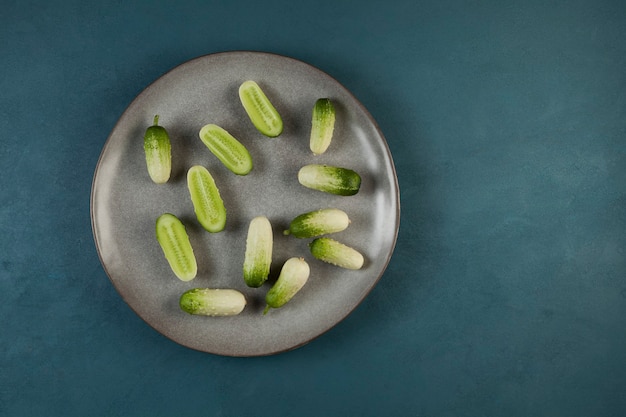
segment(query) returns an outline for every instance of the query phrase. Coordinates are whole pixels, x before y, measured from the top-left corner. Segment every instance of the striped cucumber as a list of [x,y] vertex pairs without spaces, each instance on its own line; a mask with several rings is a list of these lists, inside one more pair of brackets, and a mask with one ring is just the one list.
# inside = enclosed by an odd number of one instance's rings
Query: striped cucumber
[[319,98],[315,104],[312,113],[312,121],[310,139],[310,148],[313,153],[317,155],[322,154],[325,152],[331,143],[333,135],[335,122],[335,109],[333,104],[329,98]]
[[350,225],[350,220],[347,214],[343,210],[332,208],[322,209],[302,214],[294,218],[291,222],[288,230],[283,231],[285,235],[292,235],[298,238],[312,238],[327,234],[339,232],[344,230]]
[[246,305],[246,300],[243,294],[237,290],[231,289],[196,288],[187,291],[182,294],[179,301],[179,305],[182,310],[193,315],[216,316],[231,316],[240,314]]
[[191,199],[197,219],[204,229],[209,232],[216,233],[224,229],[226,221],[226,210],[218,188],[213,178],[207,169],[199,165],[195,165],[188,170],[187,179],[188,187]]
[[311,164],[301,168],[298,173],[298,179],[301,185],[305,187],[332,194],[344,196],[351,196],[357,194],[360,188],[361,182],[361,178],[358,173],[350,169],[325,165]]
[[158,125],[159,115],[155,115],[153,125],[147,128],[144,137],[144,149],[148,173],[153,182],[159,184],[165,183],[169,180],[171,172],[171,143],[168,133],[164,127]]
[[313,240],[309,245],[311,254],[317,259],[343,268],[356,270],[361,269],[364,263],[364,256],[356,250],[348,246],[333,239],[324,237]]
[[251,121],[258,131],[264,135],[270,137],[277,137],[282,133],[283,127],[283,122],[281,117],[273,105],[256,82],[249,80],[241,84],[239,90],[239,96],[242,104]]
[[246,248],[243,269],[243,275],[245,283],[250,287],[258,288],[268,279],[272,257],[273,243],[273,236],[271,224],[267,218],[263,216],[259,216],[252,219],[249,225],[246,244]]
[[175,215],[168,213],[164,213],[156,220],[156,237],[169,264],[175,275],[182,281],[189,281],[195,278],[197,274],[197,265],[195,256],[184,225]]
[[202,141],[208,148],[229,170],[238,175],[247,175],[252,169],[253,165],[251,155],[244,145],[242,144],[223,128],[214,124],[207,124],[200,129],[199,136]]
[[297,292],[305,285],[309,277],[310,272],[310,268],[307,262],[302,258],[293,257],[289,259],[284,263],[279,276],[276,282],[268,292],[265,298],[267,304],[262,314],[266,314],[272,308],[280,308],[292,299]]

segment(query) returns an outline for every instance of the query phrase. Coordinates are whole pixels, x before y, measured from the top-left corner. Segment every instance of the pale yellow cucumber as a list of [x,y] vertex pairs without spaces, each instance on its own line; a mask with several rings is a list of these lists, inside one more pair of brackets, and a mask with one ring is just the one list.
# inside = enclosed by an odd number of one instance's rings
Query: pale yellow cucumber
[[310,268],[307,262],[302,258],[293,257],[289,259],[284,263],[279,276],[276,282],[268,292],[265,298],[267,304],[263,314],[265,314],[272,308],[279,308],[283,306],[293,298],[301,289],[306,283],[310,274]]
[[291,235],[300,238],[310,238],[342,231],[346,229],[350,224],[350,220],[347,214],[343,210],[332,208],[326,208],[302,214],[296,217],[291,221],[289,229],[284,231],[284,235]]
[[364,258],[362,254],[356,250],[331,238],[324,237],[313,240],[309,245],[311,254],[317,259],[343,268],[355,270],[361,269],[364,263]]
[[193,315],[216,316],[230,316],[237,315],[242,312],[246,305],[246,300],[243,294],[237,290],[231,289],[197,288],[186,291],[180,296],[179,305],[182,310]]
[[269,275],[272,258],[273,244],[273,234],[271,224],[267,217],[259,216],[252,219],[249,225],[246,243],[246,248],[243,267],[243,275],[245,283],[250,287],[257,288],[261,286],[267,279]]

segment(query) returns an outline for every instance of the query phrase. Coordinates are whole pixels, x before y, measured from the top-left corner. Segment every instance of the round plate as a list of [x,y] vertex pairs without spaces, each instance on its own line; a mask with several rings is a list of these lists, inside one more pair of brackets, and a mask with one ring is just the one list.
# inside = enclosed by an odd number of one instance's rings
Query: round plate
[[[109,136],[98,161],[92,185],[91,215],[96,247],[105,270],[120,295],[139,316],[160,333],[189,348],[229,356],[256,356],[274,354],[303,345],[340,322],[363,300],[384,273],[394,248],[399,226],[399,191],[392,158],[385,140],[372,117],[353,95],[327,74],[298,60],[273,54],[256,52],[226,52],[199,57],[174,68],[146,88],[127,108]],[[366,259],[364,267],[357,271],[343,269],[314,259],[308,249],[309,240],[283,235],[293,217],[305,212],[330,207],[342,209],[350,216],[351,224],[345,231],[335,234],[334,238],[360,251]],[[195,164],[204,165],[212,174],[219,188],[227,210],[227,224],[222,232],[214,234],[205,231],[196,220],[186,184],[186,171]],[[155,220],[164,212],[175,214],[185,225],[198,262],[198,275],[193,281],[181,282],[172,272],[155,237]],[[261,215],[268,217],[274,230],[274,256],[269,280],[260,288],[248,288],[243,281],[242,270],[248,224],[252,218]],[[242,292],[247,300],[246,308],[238,316],[222,317],[192,316],[180,310],[178,303],[182,292],[196,287],[233,288]],[[360,193],[347,197],[337,196],[305,188],[297,180],[298,169],[311,162],[354,169],[362,176]],[[201,142],[197,132],[207,123],[219,124],[242,142],[252,154],[254,169],[246,176],[238,176],[229,171]],[[238,98],[238,86],[247,79],[256,80],[283,118],[284,130],[278,138],[264,137],[254,128]],[[142,137],[156,114],[160,115],[159,124],[168,130],[172,144],[172,175],[165,185],[152,184],[147,172]],[[287,305],[263,315],[265,294],[277,277],[284,262],[293,256],[304,258],[312,268],[308,282]],[[326,154],[314,156],[309,149],[311,114],[315,100],[329,97],[336,106],[336,124],[332,143]]]

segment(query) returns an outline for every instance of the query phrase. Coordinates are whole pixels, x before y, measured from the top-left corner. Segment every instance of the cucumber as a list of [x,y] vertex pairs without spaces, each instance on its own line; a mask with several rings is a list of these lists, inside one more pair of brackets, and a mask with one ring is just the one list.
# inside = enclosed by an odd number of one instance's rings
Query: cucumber
[[357,194],[360,188],[361,182],[361,178],[358,173],[350,169],[325,165],[311,164],[301,168],[298,173],[298,179],[301,185],[305,187],[332,194],[344,196],[351,196]]
[[193,315],[216,316],[231,316],[240,314],[246,305],[246,300],[243,294],[237,290],[231,289],[196,288],[187,291],[182,294],[179,301],[180,308],[185,312]]
[[251,121],[258,131],[264,135],[270,137],[277,137],[282,133],[283,127],[283,122],[280,115],[270,101],[256,82],[249,80],[241,84],[239,90],[239,96],[242,104]]
[[200,129],[199,136],[202,141],[208,148],[229,170],[238,175],[246,175],[252,170],[253,166],[251,155],[244,145],[242,144],[223,128],[214,124],[207,124]]
[[151,179],[154,183],[161,184],[165,183],[169,180],[171,172],[171,143],[168,133],[164,127],[158,125],[159,115],[155,115],[153,125],[147,128],[144,137],[144,149],[148,173]]
[[184,225],[175,215],[168,213],[164,213],[156,220],[156,237],[169,264],[175,275],[182,281],[189,281],[195,278],[197,274],[197,265],[195,256]]
[[292,235],[298,238],[310,238],[332,233],[343,231],[349,226],[350,220],[347,214],[339,209],[329,208],[327,209],[322,209],[302,214],[293,219],[290,224],[289,229],[284,231],[284,235]]
[[246,244],[246,248],[243,269],[243,275],[245,283],[250,287],[258,288],[268,279],[272,257],[273,243],[273,236],[271,224],[267,218],[263,216],[259,216],[252,219],[249,225]]
[[320,98],[315,103],[312,114],[312,122],[310,138],[310,150],[316,155],[323,154],[327,149],[331,143],[333,135],[335,122],[335,109],[333,104],[329,98]]
[[216,233],[221,231],[225,228],[226,218],[226,210],[218,188],[213,178],[207,169],[199,165],[195,165],[188,170],[187,179],[188,187],[191,199],[197,219],[204,229],[212,233]]
[[361,269],[364,263],[364,256],[356,250],[331,238],[324,237],[313,240],[309,245],[311,254],[317,259],[343,268],[355,270]]
[[265,298],[267,304],[262,314],[265,314],[272,308],[279,308],[283,306],[292,299],[295,294],[306,284],[310,273],[310,268],[307,262],[302,258],[293,257],[289,259],[284,263],[279,276],[276,282],[268,292]]

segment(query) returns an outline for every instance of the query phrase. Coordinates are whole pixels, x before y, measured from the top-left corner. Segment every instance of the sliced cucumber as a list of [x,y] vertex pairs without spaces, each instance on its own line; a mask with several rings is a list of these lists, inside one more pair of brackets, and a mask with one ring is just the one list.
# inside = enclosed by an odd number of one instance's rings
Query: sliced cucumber
[[193,315],[216,316],[226,316],[239,315],[246,305],[246,300],[243,294],[236,290],[230,289],[196,288],[187,291],[181,295],[179,302],[180,308],[184,311]]
[[153,125],[147,128],[144,137],[144,147],[147,169],[150,177],[154,183],[161,184],[165,183],[169,180],[171,172],[171,143],[168,133],[164,127],[158,125],[159,115],[155,115]]
[[207,169],[199,165],[195,165],[188,170],[187,181],[191,199],[197,219],[204,229],[212,233],[216,233],[221,231],[225,228],[226,218],[226,210],[218,188],[213,178]]
[[333,104],[329,98],[322,98],[317,100],[314,106],[312,114],[312,124],[310,138],[310,148],[313,153],[317,155],[322,154],[325,152],[331,143],[333,135],[335,122],[335,109]]
[[298,173],[298,179],[301,185],[316,190],[337,195],[346,196],[351,196],[357,194],[360,188],[361,182],[361,178],[358,173],[350,169],[325,165],[311,164],[301,168]]
[[252,219],[249,225],[246,244],[246,248],[243,269],[244,282],[250,287],[258,288],[266,281],[269,275],[272,257],[273,243],[273,237],[272,228],[269,220],[265,216],[260,216]]
[[242,104],[251,121],[258,131],[264,135],[270,137],[277,137],[282,133],[283,127],[283,122],[281,117],[273,105],[256,82],[249,80],[241,84],[239,90],[239,96]]
[[268,292],[265,299],[267,304],[263,314],[265,314],[272,308],[279,308],[283,306],[292,299],[295,294],[305,285],[309,277],[310,272],[310,268],[307,262],[302,258],[293,257],[287,260],[282,267],[279,277],[276,282]]
[[298,216],[291,221],[289,229],[284,231],[285,235],[292,235],[298,238],[310,238],[332,233],[343,231],[349,226],[350,220],[347,214],[339,209],[329,208],[327,209],[322,209],[302,214]]
[[184,225],[175,215],[168,213],[164,213],[156,220],[156,237],[169,264],[175,275],[182,281],[189,281],[195,278],[197,274],[197,265],[195,256]]
[[364,256],[356,250],[331,238],[322,237],[324,238],[318,238],[312,241],[309,246],[312,255],[317,259],[343,268],[355,270],[361,269],[364,263]]
[[252,169],[253,165],[251,155],[244,145],[242,144],[223,128],[214,124],[207,124],[200,129],[199,136],[202,141],[209,149],[229,170],[238,175],[247,175]]

